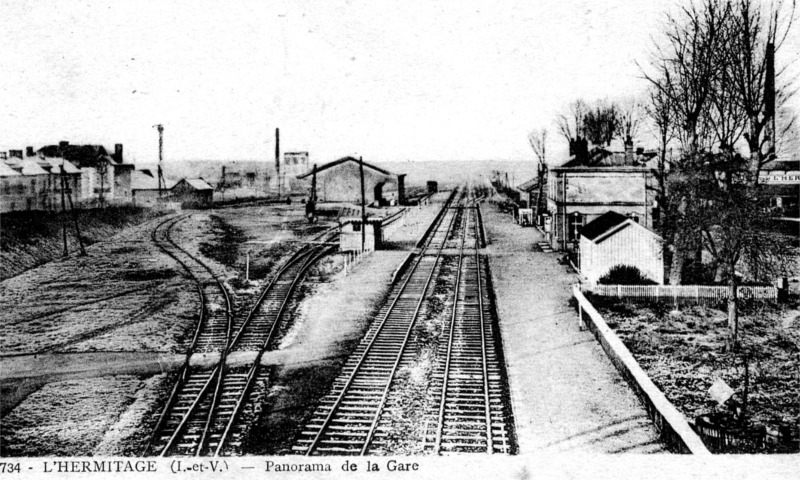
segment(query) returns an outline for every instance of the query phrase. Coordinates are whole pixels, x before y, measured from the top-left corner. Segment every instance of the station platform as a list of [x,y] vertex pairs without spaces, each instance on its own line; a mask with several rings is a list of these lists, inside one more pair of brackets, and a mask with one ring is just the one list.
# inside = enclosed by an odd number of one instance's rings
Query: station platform
[[492,205],[484,203],[482,207],[488,244],[487,248],[496,297],[520,455],[545,452],[591,454],[616,453],[667,453],[641,404],[607,357],[591,333],[579,330],[577,312],[570,305],[570,285],[578,281],[577,275],[567,266],[558,263],[559,253],[537,251],[536,244],[544,239],[537,229],[519,227],[508,214],[502,213]]

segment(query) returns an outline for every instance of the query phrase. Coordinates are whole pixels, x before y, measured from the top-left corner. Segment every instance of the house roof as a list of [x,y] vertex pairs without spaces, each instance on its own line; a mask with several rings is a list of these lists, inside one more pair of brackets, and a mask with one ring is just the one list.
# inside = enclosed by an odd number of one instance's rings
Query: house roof
[[9,163],[9,166],[24,175],[47,175],[50,173],[43,168],[35,161],[31,159],[26,159],[18,161],[13,164]]
[[[351,161],[357,164],[359,163],[359,160],[353,157],[349,156],[324,164],[316,169],[317,173],[325,170],[342,164]],[[395,175],[390,172],[381,168],[366,162],[362,162],[365,168],[369,168],[378,172],[385,175]],[[313,174],[313,170],[311,170],[306,173],[298,176],[299,179],[305,178],[310,176]]]
[[529,192],[537,187],[538,187],[538,176],[537,176],[523,183],[516,187],[519,190],[525,192]]
[[213,190],[213,187],[207,183],[204,179],[200,178],[194,179],[183,179],[175,184],[177,185],[182,182],[186,183],[196,190]]
[[0,160],[0,177],[19,176],[20,174],[4,162]]
[[51,157],[64,158],[79,167],[96,167],[99,162],[107,162],[116,167],[125,166],[130,168],[131,164],[124,164],[108,152],[103,145],[68,145],[64,146],[58,145],[48,145],[41,148],[36,152],[45,157]]
[[65,174],[77,174],[81,173],[81,169],[77,167],[70,162],[62,158],[54,157],[47,157],[40,160],[40,164],[45,163],[49,164],[52,169],[50,173],[56,174],[60,173],[60,168],[63,164]]
[[778,159],[765,163],[761,169],[762,172],[777,171],[796,171],[800,170],[800,159]]
[[633,158],[627,158],[624,151],[619,151],[614,149],[603,147],[595,147],[590,151],[587,159],[580,159],[573,155],[567,162],[556,168],[575,168],[588,167],[592,168],[613,167],[638,167],[643,166],[649,161],[659,154],[654,151],[633,152]]

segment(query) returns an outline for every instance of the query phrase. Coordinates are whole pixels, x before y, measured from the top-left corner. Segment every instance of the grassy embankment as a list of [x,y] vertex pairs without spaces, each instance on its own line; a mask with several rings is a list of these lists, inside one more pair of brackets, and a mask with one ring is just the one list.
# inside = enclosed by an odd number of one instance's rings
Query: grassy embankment
[[[20,274],[30,269],[61,257],[63,253],[62,225],[67,221],[67,240],[69,253],[74,254],[79,251],[79,247],[71,214],[65,218],[61,212],[13,212],[0,215],[0,281]],[[88,246],[108,238],[124,229],[161,215],[158,211],[140,207],[126,206],[115,206],[102,209],[78,210],[78,221],[84,245]]]

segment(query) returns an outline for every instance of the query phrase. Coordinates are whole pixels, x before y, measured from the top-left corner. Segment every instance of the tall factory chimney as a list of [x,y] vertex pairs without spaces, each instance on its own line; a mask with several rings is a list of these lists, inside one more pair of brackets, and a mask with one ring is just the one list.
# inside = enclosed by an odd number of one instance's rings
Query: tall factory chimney
[[765,107],[764,112],[767,128],[767,134],[769,138],[769,151],[768,156],[774,156],[776,153],[776,102],[775,79],[775,50],[774,43],[771,42],[766,44],[766,72],[764,98]]

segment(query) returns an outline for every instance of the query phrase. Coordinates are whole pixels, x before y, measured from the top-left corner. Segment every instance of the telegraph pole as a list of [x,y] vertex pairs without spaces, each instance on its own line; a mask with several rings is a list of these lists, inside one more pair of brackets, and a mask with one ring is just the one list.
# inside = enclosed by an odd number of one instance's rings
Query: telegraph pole
[[278,198],[280,199],[282,192],[282,181],[280,171],[280,139],[279,128],[275,128],[275,159],[276,175],[278,186]]
[[162,167],[163,157],[163,134],[164,128],[162,124],[158,124],[153,127],[157,128],[159,135],[159,157],[157,170],[158,174],[158,184],[159,200],[162,196],[162,183],[164,189],[166,189],[166,185],[163,178],[163,171]]
[[[80,256],[85,256],[87,255],[81,236],[76,210],[73,203],[71,195],[72,191],[68,184],[68,179],[64,178],[63,182],[64,181],[67,185],[67,191],[66,193],[73,219],[76,235],[78,242],[80,250]],[[64,168],[62,162],[62,177],[63,179]]]
[[63,247],[63,256],[68,256],[67,231],[67,224],[65,196],[65,181],[64,160],[62,156],[62,162],[60,170],[61,201],[62,211],[62,225]]
[[361,192],[361,210],[362,224],[361,228],[362,236],[361,249],[362,253],[365,249],[366,233],[366,214],[364,174],[363,161],[363,157],[359,157],[360,180]]

